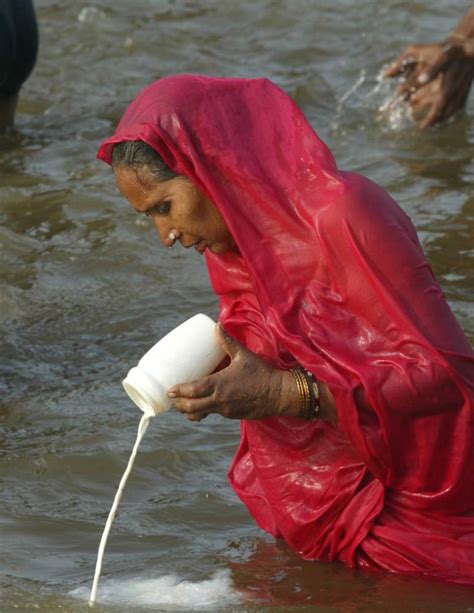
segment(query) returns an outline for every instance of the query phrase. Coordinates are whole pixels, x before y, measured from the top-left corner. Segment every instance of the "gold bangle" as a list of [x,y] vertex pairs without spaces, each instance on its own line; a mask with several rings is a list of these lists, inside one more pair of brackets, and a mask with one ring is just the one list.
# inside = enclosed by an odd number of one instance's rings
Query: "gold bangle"
[[305,378],[308,388],[308,392],[310,395],[310,404],[306,416],[306,420],[312,420],[316,417],[319,412],[319,389],[315,380],[313,376],[309,371],[303,370],[303,375]]
[[316,415],[319,409],[319,403],[316,402],[316,396],[313,387],[312,380],[309,380],[309,377],[302,369],[296,368],[290,370],[295,380],[297,385],[299,396],[299,415],[306,420],[312,420]]
[[310,405],[307,411],[306,415],[306,419],[311,420],[315,418],[319,414],[320,408],[320,390],[316,379],[312,373],[308,370],[302,369],[302,373],[306,381],[308,388],[308,392],[310,396]]
[[312,418],[312,409],[311,392],[309,384],[303,370],[299,370],[299,375],[300,375],[304,392],[304,396],[305,404],[302,416],[304,419],[309,420]]
[[299,410],[297,414],[302,415],[305,409],[305,395],[304,388],[301,377],[301,374],[298,369],[291,369],[291,373],[295,379],[298,391],[299,401]]

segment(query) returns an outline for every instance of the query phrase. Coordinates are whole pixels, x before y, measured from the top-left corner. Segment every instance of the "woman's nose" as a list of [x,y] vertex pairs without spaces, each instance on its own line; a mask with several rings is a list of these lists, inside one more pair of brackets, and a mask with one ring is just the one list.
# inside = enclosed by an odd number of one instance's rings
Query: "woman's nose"
[[179,234],[177,230],[169,227],[163,227],[162,224],[158,224],[155,220],[155,225],[159,235],[162,242],[166,247],[171,248],[179,237]]

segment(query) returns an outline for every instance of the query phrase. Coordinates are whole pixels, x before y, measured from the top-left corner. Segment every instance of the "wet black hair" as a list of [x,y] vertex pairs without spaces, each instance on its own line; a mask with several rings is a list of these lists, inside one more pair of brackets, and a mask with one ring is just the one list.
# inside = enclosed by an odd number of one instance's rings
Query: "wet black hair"
[[173,171],[164,161],[157,151],[143,141],[124,141],[114,145],[112,153],[112,165],[114,169],[120,166],[125,166],[137,169],[146,167],[155,178],[159,181],[166,181],[181,176]]

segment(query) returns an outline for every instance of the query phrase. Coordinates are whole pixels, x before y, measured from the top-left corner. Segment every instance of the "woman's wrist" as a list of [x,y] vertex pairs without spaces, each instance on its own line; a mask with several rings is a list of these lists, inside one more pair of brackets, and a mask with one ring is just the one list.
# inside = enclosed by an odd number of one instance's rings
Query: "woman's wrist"
[[463,37],[464,40],[474,37],[474,7],[471,7],[465,15],[460,22],[453,32],[451,36],[459,37]]
[[280,384],[279,399],[277,413],[278,416],[293,417],[299,417],[300,405],[300,396],[297,384],[293,376],[290,371],[278,371],[280,378]]
[[460,48],[468,58],[474,58],[474,7],[468,11],[468,12],[456,28],[447,38],[444,45],[451,45]]
[[[287,371],[275,370],[276,380],[274,389],[278,392],[278,399],[275,404],[276,409],[274,414],[283,417],[293,417],[301,419],[305,419],[305,412],[301,413],[301,406],[300,402],[301,396],[296,380],[291,370]],[[334,398],[328,385],[319,380],[316,382],[319,393],[319,403],[318,418],[335,423],[338,421],[336,405]]]
[[309,421],[315,418],[319,411],[319,390],[317,384],[309,373],[300,368],[296,368],[289,371],[279,371],[280,376],[279,393],[279,400],[277,414],[280,416],[295,417]]
[[310,372],[300,368],[296,368],[291,371],[297,383],[300,394],[300,403],[301,407],[300,412],[300,417],[308,421],[313,420],[318,415],[320,408],[320,394],[318,384],[314,376]]
[[469,38],[453,33],[441,43],[443,51],[446,53],[456,54],[463,57],[468,60],[474,59],[474,37]]

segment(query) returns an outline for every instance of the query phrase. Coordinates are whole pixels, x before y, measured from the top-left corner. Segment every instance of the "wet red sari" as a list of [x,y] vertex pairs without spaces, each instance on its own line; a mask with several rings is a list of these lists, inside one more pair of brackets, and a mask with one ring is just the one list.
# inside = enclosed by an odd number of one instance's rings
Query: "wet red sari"
[[329,149],[318,137],[296,104],[269,80],[220,79],[183,75],[157,81],[138,95],[124,115],[114,136],[103,143],[98,156],[109,164],[114,143],[141,139],[156,149],[173,169],[188,176],[219,208],[239,248],[240,254],[206,255],[211,281],[220,300],[221,318],[230,334],[283,369],[299,363],[329,385],[337,404],[339,424],[277,417],[242,423],[242,439],[229,473],[230,482],[262,529],[282,538],[305,558],[340,559],[351,565],[429,576],[445,580],[474,584],[474,356],[425,258],[409,218],[386,192],[364,177],[339,170]]

